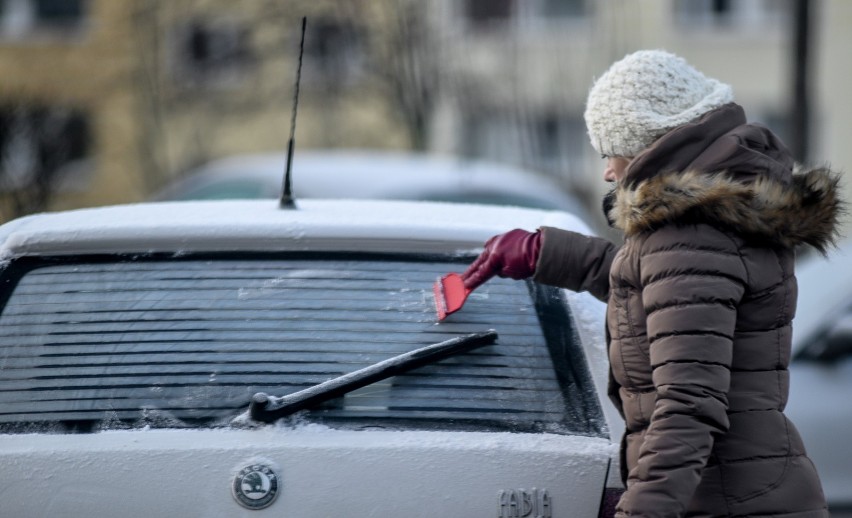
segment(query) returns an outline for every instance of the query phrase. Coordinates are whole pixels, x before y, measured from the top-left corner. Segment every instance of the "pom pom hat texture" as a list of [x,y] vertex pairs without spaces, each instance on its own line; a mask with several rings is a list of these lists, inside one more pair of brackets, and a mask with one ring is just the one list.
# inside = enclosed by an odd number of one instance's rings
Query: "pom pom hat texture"
[[731,86],[705,76],[680,57],[662,50],[642,50],[628,55],[612,65],[593,85],[588,96],[584,116],[592,145],[600,153],[608,157],[633,157],[652,144],[655,140],[676,127],[689,122],[725,104],[733,102],[733,94]]

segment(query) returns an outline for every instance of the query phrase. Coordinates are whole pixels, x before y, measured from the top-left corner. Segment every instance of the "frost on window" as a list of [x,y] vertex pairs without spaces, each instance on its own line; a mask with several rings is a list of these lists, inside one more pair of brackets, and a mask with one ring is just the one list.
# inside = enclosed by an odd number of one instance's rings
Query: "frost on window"
[[11,263],[4,272],[13,290],[2,294],[5,301],[0,320],[0,430],[40,426],[79,431],[126,427],[222,427],[247,410],[251,397],[258,392],[287,395],[412,350],[461,335],[497,329],[498,343],[379,382],[319,405],[297,417],[335,427],[444,430],[459,429],[601,434],[600,411],[565,301],[558,290],[497,278],[476,291],[461,312],[436,325],[431,286],[437,276],[464,264],[370,256],[360,258],[327,256],[272,258],[166,258],[155,260],[87,261],[65,264]]

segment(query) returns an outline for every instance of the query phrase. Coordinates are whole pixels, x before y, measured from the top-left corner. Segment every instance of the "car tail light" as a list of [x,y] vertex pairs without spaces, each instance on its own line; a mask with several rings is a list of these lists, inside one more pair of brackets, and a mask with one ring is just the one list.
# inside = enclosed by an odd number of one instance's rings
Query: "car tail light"
[[598,518],[612,518],[615,516],[617,503],[624,492],[624,488],[612,488],[608,487],[604,489],[600,508]]

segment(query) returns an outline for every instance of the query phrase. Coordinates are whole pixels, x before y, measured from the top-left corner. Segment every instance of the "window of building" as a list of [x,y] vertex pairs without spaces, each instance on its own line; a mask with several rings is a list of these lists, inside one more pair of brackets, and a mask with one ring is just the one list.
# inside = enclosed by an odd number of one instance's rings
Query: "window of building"
[[175,32],[173,71],[178,82],[196,87],[201,86],[232,86],[240,83],[248,67],[252,66],[255,60],[250,43],[250,33],[247,27],[234,21],[213,22],[206,20],[197,19],[179,27]]
[[780,24],[789,16],[791,0],[676,0],[674,4],[675,21],[679,24],[690,27],[701,26],[721,28],[730,27],[749,27]]
[[309,28],[305,37],[304,61],[308,79],[315,79],[330,89],[335,89],[356,77],[362,66],[363,58],[363,39],[357,27],[351,23],[328,17],[320,17],[309,22]]
[[564,175],[568,172],[581,167],[588,140],[584,119],[579,115],[566,115],[551,113],[534,119],[532,131],[534,151],[532,155],[537,162],[535,165],[537,169],[549,172],[556,176]]
[[500,162],[504,162],[512,164],[520,164],[521,149],[519,145],[520,133],[517,126],[507,114],[485,110],[468,111],[463,116],[462,139],[462,154],[467,157],[478,158],[485,158]]
[[0,106],[0,191],[6,192],[21,191],[37,191],[46,193],[79,187],[85,180],[68,172],[80,173],[81,169],[75,166],[89,159],[92,143],[89,117],[84,111],[65,107],[45,106],[18,106]]
[[464,155],[472,157],[481,158],[518,165],[547,173],[557,177],[568,175],[582,167],[588,145],[585,124],[581,115],[545,113],[539,116],[526,116],[522,122],[508,113],[482,113],[467,114],[464,119],[462,144]]
[[463,12],[464,17],[472,28],[486,28],[496,25],[505,25],[515,20],[519,21],[523,24],[537,26],[555,19],[563,22],[567,19],[584,17],[588,15],[591,9],[590,2],[586,0],[530,0],[522,2],[515,0],[466,0]]
[[538,0],[539,5],[538,10],[541,16],[549,19],[555,17],[562,18],[581,17],[589,14],[590,7],[586,0]]
[[0,0],[0,32],[4,37],[13,39],[47,35],[52,36],[74,35],[85,28],[89,7],[89,0]]
[[465,16],[470,23],[474,25],[488,25],[497,22],[505,22],[511,18],[515,10],[515,4],[514,0],[466,0],[464,10]]
[[84,12],[82,0],[32,0],[36,18],[41,24],[53,26],[65,26],[78,24],[83,18]]

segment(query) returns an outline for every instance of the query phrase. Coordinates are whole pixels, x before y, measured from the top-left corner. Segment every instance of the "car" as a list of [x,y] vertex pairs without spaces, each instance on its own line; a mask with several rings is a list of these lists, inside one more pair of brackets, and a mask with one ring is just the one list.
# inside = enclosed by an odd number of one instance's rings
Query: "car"
[[[355,149],[317,149],[296,152],[292,166],[292,184],[296,195],[301,198],[391,199],[441,201],[504,205],[560,210],[573,213],[585,221],[592,221],[584,204],[548,177],[509,165],[481,160],[403,151]],[[280,197],[286,165],[286,154],[281,152],[233,155],[215,160],[186,172],[151,198],[157,200],[250,199]]]
[[852,450],[849,446],[848,435],[852,425],[852,407],[849,403],[849,396],[852,392],[852,267],[852,240],[848,240],[830,252],[827,258],[815,253],[806,256],[797,264],[798,298],[797,314],[793,322],[793,354],[790,366],[791,389],[786,412],[803,437],[809,455],[817,467],[833,517],[843,512],[852,517]]
[[494,278],[472,294],[462,310],[438,322],[432,284],[443,273],[465,269],[489,236],[513,227],[533,229],[545,224],[589,232],[578,217],[559,211],[438,202],[298,199],[294,210],[281,209],[276,200],[155,202],[32,215],[0,225],[0,482],[3,516],[158,517],[339,516],[416,517],[610,516],[622,490],[616,462],[623,423],[606,395],[607,368],[603,304],[589,296],[523,281]]

